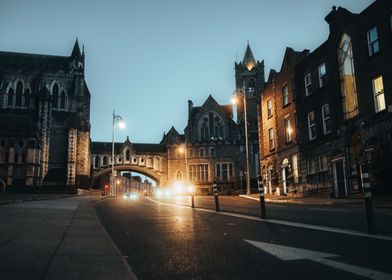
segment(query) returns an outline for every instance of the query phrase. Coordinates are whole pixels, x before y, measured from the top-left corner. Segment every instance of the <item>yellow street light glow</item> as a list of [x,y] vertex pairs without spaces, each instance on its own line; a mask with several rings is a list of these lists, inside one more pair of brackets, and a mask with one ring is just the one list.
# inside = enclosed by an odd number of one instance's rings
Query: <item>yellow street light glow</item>
[[238,103],[237,102],[237,99],[234,95],[231,99],[231,103],[234,104]]

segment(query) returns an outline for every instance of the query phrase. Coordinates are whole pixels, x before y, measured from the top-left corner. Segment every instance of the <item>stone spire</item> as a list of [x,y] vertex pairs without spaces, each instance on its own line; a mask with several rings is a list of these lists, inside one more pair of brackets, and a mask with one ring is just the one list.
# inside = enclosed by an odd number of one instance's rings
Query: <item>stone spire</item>
[[71,56],[74,57],[81,58],[82,56],[79,45],[77,37],[72,51],[72,52]]
[[243,64],[249,71],[256,65],[256,61],[253,54],[249,44],[249,42],[248,41],[247,46],[244,56],[243,60]]

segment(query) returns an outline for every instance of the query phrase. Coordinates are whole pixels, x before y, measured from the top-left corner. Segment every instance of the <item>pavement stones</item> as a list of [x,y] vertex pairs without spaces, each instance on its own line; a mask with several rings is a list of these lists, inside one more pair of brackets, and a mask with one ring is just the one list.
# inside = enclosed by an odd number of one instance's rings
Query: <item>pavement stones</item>
[[32,201],[0,206],[0,279],[136,279],[131,269],[116,246],[101,225],[95,213],[94,203],[102,198],[84,196],[61,199],[40,201]]

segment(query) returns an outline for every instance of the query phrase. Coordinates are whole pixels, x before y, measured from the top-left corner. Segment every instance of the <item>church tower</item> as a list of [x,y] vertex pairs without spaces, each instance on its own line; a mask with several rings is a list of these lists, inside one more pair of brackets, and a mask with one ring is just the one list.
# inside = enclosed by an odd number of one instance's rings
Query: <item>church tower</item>
[[[265,85],[264,64],[263,59],[261,62],[255,59],[252,51],[248,42],[242,62],[235,62],[235,74],[236,88],[237,90],[242,89],[246,96],[246,103],[248,127],[249,162],[250,175],[252,187],[256,187],[256,179],[259,172],[259,156],[258,133],[258,111],[260,110],[259,106],[261,97],[261,92]],[[242,98],[237,98],[237,121],[240,128],[240,140],[245,154],[245,147],[244,106]],[[245,155],[243,155],[241,170],[245,173]]]

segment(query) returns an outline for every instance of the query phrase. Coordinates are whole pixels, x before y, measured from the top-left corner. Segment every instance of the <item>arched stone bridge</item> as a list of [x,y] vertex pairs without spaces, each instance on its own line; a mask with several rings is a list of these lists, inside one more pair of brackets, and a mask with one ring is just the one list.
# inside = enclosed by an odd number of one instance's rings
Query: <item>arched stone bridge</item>
[[[115,155],[114,160],[115,164],[114,167],[116,171],[127,171],[136,172],[147,176],[156,181],[158,185],[165,185],[168,179],[167,169],[167,152],[165,144],[153,144],[131,143],[128,138],[124,143],[115,143],[114,148]],[[112,163],[112,142],[91,142],[91,160],[93,173],[92,174],[94,186],[99,186],[105,177],[107,182],[111,173]]]

